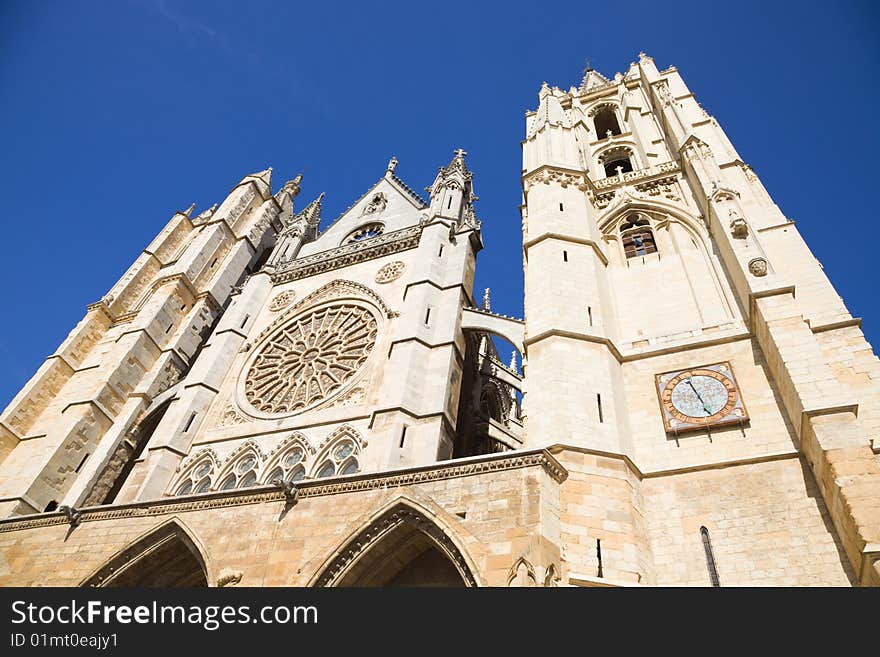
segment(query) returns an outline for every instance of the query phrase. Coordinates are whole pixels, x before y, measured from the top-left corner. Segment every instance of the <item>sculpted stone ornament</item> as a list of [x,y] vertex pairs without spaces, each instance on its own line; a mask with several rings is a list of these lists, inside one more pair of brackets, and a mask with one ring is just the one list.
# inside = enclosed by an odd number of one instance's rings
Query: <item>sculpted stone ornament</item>
[[275,296],[270,303],[269,310],[273,312],[276,312],[290,305],[295,297],[295,292],[292,290],[285,290]]
[[374,315],[364,307],[348,303],[342,303],[309,311],[283,326],[267,339],[247,373],[244,390],[247,401],[257,410],[271,414],[289,414],[301,411],[335,395],[354,377],[366,361],[376,341],[378,326]]
[[732,237],[739,239],[743,239],[747,237],[749,232],[748,226],[745,221],[735,210],[731,209],[729,213],[730,221],[729,228],[730,226]]
[[768,271],[767,259],[760,257],[749,260],[748,267],[751,274],[757,277],[762,277],[767,275]]
[[241,580],[243,576],[243,572],[239,570],[234,570],[226,568],[221,571],[216,582],[217,587],[225,587],[237,585]]
[[378,192],[372,197],[370,201],[361,213],[361,216],[379,213],[385,209],[387,205],[387,199],[384,193]]
[[405,269],[405,264],[401,261],[394,261],[383,266],[378,270],[375,276],[375,281],[380,284],[386,284],[398,279],[401,276]]

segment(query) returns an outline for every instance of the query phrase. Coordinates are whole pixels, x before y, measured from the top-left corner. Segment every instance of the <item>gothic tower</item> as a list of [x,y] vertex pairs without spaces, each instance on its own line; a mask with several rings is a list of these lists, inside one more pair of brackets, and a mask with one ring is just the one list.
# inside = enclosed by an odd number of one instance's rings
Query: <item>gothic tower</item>
[[[817,488],[857,581],[878,581],[873,566],[880,537],[880,469],[873,448],[880,416],[879,361],[791,220],[773,201],[750,166],[742,160],[716,120],[704,111],[674,66],[659,72],[652,59],[642,53],[626,72],[609,79],[589,69],[580,86],[566,91],[543,84],[537,111],[528,113],[523,155],[526,388],[524,403],[526,446],[543,447],[563,442],[584,455],[618,455],[618,461],[585,468],[583,478],[620,494],[585,495],[576,499],[604,521],[605,532],[586,532],[607,545],[586,545],[563,535],[571,562],[595,568],[597,546],[622,574],[639,580],[652,569],[658,582],[681,582],[688,565],[664,574],[660,563],[671,563],[681,538],[663,526],[682,524],[692,538],[701,525],[716,543],[740,541],[740,550],[759,538],[731,530],[733,519],[805,505],[788,500],[793,480],[810,493]],[[794,535],[800,530],[780,524],[778,537]]]

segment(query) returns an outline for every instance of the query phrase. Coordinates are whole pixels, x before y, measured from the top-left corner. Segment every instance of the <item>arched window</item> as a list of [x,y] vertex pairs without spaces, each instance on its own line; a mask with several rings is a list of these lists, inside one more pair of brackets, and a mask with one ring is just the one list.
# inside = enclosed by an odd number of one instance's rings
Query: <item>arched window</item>
[[597,136],[596,139],[601,140],[612,136],[621,134],[621,131],[614,108],[610,105],[605,105],[594,115],[594,124]]
[[179,495],[201,494],[208,491],[211,485],[211,475],[214,468],[213,462],[208,458],[201,461],[196,465],[188,470],[179,482],[174,494]]
[[279,460],[277,465],[272,469],[265,481],[270,484],[280,480],[296,482],[302,480],[306,475],[305,464],[306,452],[302,445],[295,444],[287,450]]
[[351,437],[346,437],[340,441],[328,451],[326,457],[319,466],[315,476],[321,478],[337,475],[342,475],[353,474],[359,471],[359,465],[357,457],[359,450],[357,443]]
[[638,214],[632,214],[625,220],[620,229],[621,238],[625,254],[627,259],[643,256],[657,252],[656,245],[649,221],[645,218]]
[[384,231],[384,224],[377,222],[373,222],[360,226],[347,236],[343,242],[345,244],[363,241],[381,235]]
[[599,161],[604,170],[607,177],[612,177],[618,175],[618,173],[626,173],[634,170],[632,151],[628,148],[622,147],[618,147],[609,150],[602,154]]
[[256,455],[248,453],[237,461],[231,472],[230,472],[223,478],[218,487],[219,490],[229,490],[235,488],[244,488],[256,485],[257,481],[257,475],[256,470],[258,462]]
[[720,587],[720,582],[716,566],[708,529],[704,526],[701,526],[700,531],[703,543],[707,563],[707,567],[709,571],[710,581],[713,587]]

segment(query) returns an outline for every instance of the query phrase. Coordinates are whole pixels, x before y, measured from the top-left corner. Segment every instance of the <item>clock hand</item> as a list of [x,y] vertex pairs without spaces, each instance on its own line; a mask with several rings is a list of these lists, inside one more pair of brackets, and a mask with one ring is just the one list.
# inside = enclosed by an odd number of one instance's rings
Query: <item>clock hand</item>
[[686,379],[688,384],[692,389],[694,393],[702,405],[704,410],[707,414],[707,416],[712,414],[710,410],[693,384],[691,378]]

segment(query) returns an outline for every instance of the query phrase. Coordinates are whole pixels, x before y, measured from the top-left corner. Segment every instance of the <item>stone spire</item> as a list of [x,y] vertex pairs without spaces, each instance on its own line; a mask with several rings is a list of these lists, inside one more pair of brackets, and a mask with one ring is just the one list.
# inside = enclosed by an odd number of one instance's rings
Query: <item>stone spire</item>
[[319,225],[321,217],[321,203],[326,193],[323,192],[294,217],[294,223],[303,223],[310,227],[315,228]]
[[512,350],[509,368],[514,371],[517,371],[517,365],[518,361],[517,354],[517,350]]
[[425,189],[430,193],[430,204],[435,216],[439,216],[452,219],[459,223],[467,224],[473,227],[478,227],[479,223],[474,213],[473,202],[480,198],[473,193],[472,173],[468,170],[465,160],[467,152],[459,148],[454,151],[454,156],[451,162],[445,167],[440,167],[436,178],[432,185]]
[[487,311],[491,311],[490,288],[486,287],[484,290],[482,302],[482,309]]

